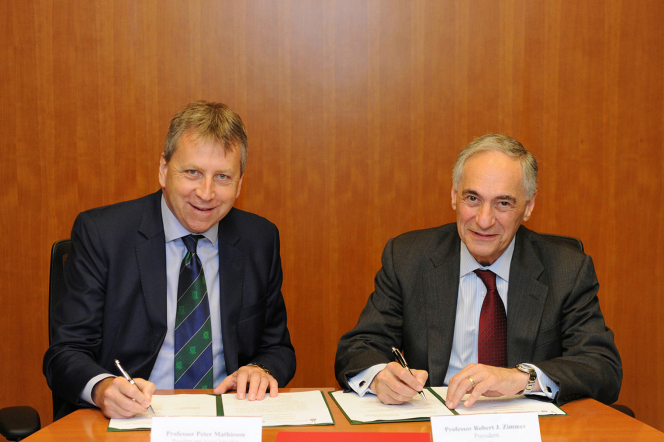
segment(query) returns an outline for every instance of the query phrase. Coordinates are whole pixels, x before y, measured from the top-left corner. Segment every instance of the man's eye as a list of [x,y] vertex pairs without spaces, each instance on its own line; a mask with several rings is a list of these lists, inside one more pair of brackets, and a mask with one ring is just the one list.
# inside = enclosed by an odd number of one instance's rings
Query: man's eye
[[187,169],[186,174],[193,176],[194,176],[198,173],[197,172],[196,170],[188,170]]
[[472,195],[469,195],[465,197],[465,201],[466,205],[471,206],[477,206],[480,202],[478,198],[477,197]]
[[502,211],[508,210],[512,208],[512,203],[511,203],[508,201],[500,201],[497,206],[499,210],[503,210]]

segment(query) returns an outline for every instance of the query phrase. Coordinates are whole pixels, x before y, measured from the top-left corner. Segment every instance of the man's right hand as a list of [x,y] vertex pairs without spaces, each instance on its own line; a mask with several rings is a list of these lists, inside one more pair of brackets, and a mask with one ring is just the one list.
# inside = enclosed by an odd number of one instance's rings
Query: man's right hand
[[151,403],[152,396],[156,388],[154,383],[138,378],[134,378],[135,385],[130,384],[124,377],[109,377],[98,382],[92,390],[92,399],[106,417],[111,418],[129,418],[144,412]]
[[374,378],[370,386],[371,390],[376,394],[381,401],[386,404],[402,404],[408,402],[422,390],[428,378],[428,373],[424,370],[416,370],[412,369],[412,376],[406,369],[396,362],[391,362],[381,371]]

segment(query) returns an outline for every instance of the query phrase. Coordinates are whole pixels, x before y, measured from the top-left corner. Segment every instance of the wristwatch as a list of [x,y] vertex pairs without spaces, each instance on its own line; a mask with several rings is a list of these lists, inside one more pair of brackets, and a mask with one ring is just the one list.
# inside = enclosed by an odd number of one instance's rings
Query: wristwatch
[[271,375],[270,370],[266,367],[264,365],[256,363],[251,363],[246,365],[248,367],[256,367],[260,369],[266,373],[266,374]]
[[536,370],[524,364],[519,364],[514,367],[524,373],[529,374],[528,382],[524,390],[518,394],[526,394],[531,392],[534,386],[537,376]]

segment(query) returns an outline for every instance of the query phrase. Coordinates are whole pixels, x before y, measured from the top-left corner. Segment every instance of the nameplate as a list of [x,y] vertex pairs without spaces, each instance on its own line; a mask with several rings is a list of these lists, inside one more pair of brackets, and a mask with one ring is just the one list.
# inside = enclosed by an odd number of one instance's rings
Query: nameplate
[[513,414],[495,414],[456,416],[431,416],[432,433],[434,442],[469,442],[488,441],[495,442],[500,441],[511,442],[516,440],[526,442],[541,442],[541,437],[537,413],[517,413]]
[[262,436],[262,417],[152,417],[151,442],[261,442]]

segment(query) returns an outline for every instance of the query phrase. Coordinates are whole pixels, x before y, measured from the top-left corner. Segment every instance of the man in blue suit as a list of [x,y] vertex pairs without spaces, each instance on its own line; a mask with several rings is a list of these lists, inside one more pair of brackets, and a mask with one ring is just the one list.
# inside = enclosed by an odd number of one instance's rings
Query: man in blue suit
[[[173,389],[178,362],[174,363],[175,329],[179,275],[188,247],[183,239],[192,234],[198,234],[195,253],[204,273],[211,331],[204,335],[211,338],[211,363],[216,394],[237,389],[239,399],[262,400],[267,391],[273,396],[293,378],[296,363],[287,325],[286,310],[281,291],[282,277],[279,236],[276,226],[264,218],[232,207],[240,192],[247,159],[247,137],[240,117],[221,103],[193,102],[172,119],[159,168],[160,191],[142,198],[84,212],[77,217],[72,230],[72,249],[65,266],[67,293],[52,315],[53,341],[44,358],[44,373],[52,390],[67,402],[58,413],[60,417],[79,407],[98,406],[107,417],[130,417],[145,411],[156,388]],[[135,387],[121,377],[113,364],[118,358],[137,383]]]

